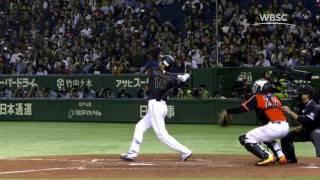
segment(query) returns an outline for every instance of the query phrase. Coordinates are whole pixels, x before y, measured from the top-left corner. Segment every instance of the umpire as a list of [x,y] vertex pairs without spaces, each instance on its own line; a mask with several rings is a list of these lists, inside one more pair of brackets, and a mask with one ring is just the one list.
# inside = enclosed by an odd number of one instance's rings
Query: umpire
[[298,98],[299,104],[295,112],[288,107],[284,105],[283,110],[295,120],[301,124],[301,127],[293,130],[289,132],[287,136],[281,139],[281,143],[282,149],[289,163],[297,163],[297,159],[295,153],[293,142],[303,142],[312,141],[316,149],[316,153],[317,157],[320,157],[320,107],[314,99],[316,93],[315,89],[311,86],[307,84],[303,84],[298,87],[297,93],[298,91]]

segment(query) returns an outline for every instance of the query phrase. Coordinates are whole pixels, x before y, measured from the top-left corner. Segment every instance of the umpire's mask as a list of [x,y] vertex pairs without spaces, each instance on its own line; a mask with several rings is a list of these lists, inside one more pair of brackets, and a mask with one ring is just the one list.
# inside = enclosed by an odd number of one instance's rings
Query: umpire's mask
[[302,84],[298,86],[297,91],[297,100],[301,102],[301,101],[305,100],[303,99],[307,97],[303,96],[304,95],[308,95],[309,100],[310,99],[314,99],[312,98],[314,97],[316,92],[314,88],[311,85],[307,84]]

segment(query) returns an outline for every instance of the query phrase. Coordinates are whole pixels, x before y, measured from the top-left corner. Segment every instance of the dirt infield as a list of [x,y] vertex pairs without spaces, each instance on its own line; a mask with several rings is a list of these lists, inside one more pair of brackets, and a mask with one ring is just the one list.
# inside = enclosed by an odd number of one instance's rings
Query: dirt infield
[[137,161],[133,162],[125,162],[119,159],[118,155],[61,156],[20,158],[4,159],[0,159],[0,178],[79,178],[112,177],[137,177],[141,178],[162,177],[166,178],[181,177],[241,177],[262,177],[285,176],[320,176],[320,160],[315,158],[300,158],[298,164],[276,165],[272,165],[261,167],[253,166],[256,160],[253,156],[231,155],[193,155],[189,161],[185,162],[177,162],[177,155],[159,154],[141,155]]

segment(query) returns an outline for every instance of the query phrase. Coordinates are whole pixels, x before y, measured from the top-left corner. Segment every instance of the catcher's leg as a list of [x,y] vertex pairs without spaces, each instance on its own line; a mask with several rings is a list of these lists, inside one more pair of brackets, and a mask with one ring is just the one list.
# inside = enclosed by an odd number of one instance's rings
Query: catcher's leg
[[316,156],[319,157],[320,157],[320,128],[319,128],[315,129],[315,130],[311,132],[310,137],[315,147],[316,152]]
[[264,144],[271,150],[274,155],[278,154],[277,153],[277,151],[273,146],[273,144],[277,142],[274,141],[272,142],[265,142]]
[[239,136],[239,140],[241,145],[243,145],[246,149],[247,150],[259,158],[259,159],[264,160],[269,159],[269,157],[272,158],[272,159],[274,158],[270,157],[272,155],[266,151],[262,148],[260,147],[258,143],[253,143],[247,142],[247,139],[246,134],[244,135]]
[[272,151],[275,156],[276,154],[276,161],[280,164],[286,164],[287,162],[287,160],[280,146],[276,141],[271,141],[273,142],[265,142],[264,144]]
[[273,141],[284,136],[288,133],[289,127],[289,126],[286,122],[278,123],[271,123],[271,122],[263,126],[259,127],[258,127],[248,132],[244,137],[240,135],[239,141],[241,138],[242,143],[243,143],[247,150],[254,154],[261,159],[261,160],[257,162],[257,165],[265,165],[274,162],[275,159],[273,154],[270,153],[265,149],[258,145],[261,143]]

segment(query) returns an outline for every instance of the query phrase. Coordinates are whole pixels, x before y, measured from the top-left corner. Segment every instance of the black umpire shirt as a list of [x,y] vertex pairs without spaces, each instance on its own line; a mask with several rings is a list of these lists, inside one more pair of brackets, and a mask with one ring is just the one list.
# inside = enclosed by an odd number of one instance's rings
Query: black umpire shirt
[[320,112],[320,107],[312,98],[308,103],[299,107],[298,108],[298,115],[299,115],[297,120],[301,123],[303,128],[304,128],[310,132],[317,128],[318,127],[320,127],[320,116],[319,118]]

